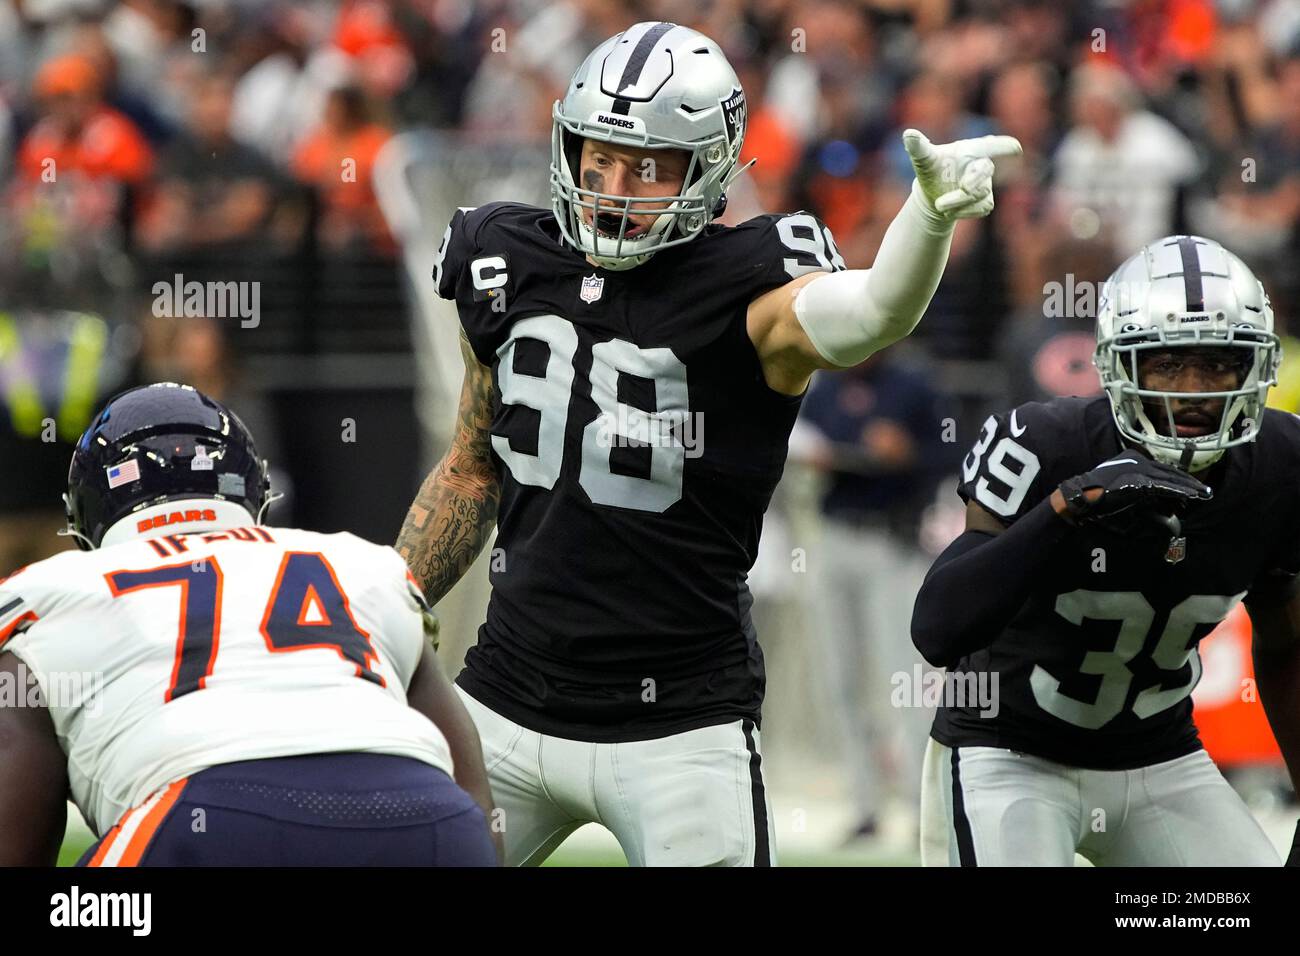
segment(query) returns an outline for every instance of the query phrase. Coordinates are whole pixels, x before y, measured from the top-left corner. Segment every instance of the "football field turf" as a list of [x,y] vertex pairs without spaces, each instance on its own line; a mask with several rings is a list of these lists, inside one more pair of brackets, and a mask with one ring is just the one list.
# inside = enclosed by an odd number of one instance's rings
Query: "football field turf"
[[[626,861],[613,840],[596,827],[588,827],[577,833],[554,853],[545,865],[559,867],[626,867]],[[778,844],[779,862],[783,866],[912,866],[919,861],[913,856],[895,851],[872,852],[858,851],[821,851],[805,848],[784,852]],[[68,831],[60,853],[58,866],[72,866],[94,841],[93,836],[75,814],[70,814]]]
[[[919,865],[919,852],[895,843],[888,846],[863,845],[852,849],[833,849],[833,840],[811,841],[792,833],[778,833],[777,844],[779,865],[786,867],[890,867]],[[626,862],[612,835],[598,826],[590,825],[576,832],[544,865],[550,867],[626,867]],[[1289,807],[1277,807],[1255,814],[1282,857],[1288,852],[1296,812]],[[93,842],[93,836],[75,811],[70,808],[68,829],[58,862],[58,866],[72,866]],[[1090,865],[1077,857],[1076,865]]]

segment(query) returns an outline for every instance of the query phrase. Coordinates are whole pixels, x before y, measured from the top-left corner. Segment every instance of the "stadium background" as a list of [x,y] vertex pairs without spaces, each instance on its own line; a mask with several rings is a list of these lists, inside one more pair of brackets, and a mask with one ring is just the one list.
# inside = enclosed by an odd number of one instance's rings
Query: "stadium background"
[[[961,526],[953,474],[987,413],[1027,399],[1093,392],[1090,290],[1140,244],[1176,230],[1208,234],[1243,256],[1268,287],[1283,334],[1300,292],[1300,1],[1152,0],[1062,3],[1039,0],[609,0],[347,0],[289,3],[266,0],[1,0],[0,26],[0,575],[64,546],[60,497],[70,447],[97,402],[131,383],[184,380],[228,401],[254,430],[286,496],[271,521],[392,541],[416,486],[446,444],[461,376],[454,309],[432,296],[432,256],[453,209],[504,198],[545,204],[551,104],[589,48],[638,19],[674,20],[715,37],[738,70],[751,104],[745,154],[760,161],[732,190],[728,223],[762,212],[810,209],[828,224],[849,267],[867,267],[911,180],[898,132],[915,125],[937,142],[995,131],[1018,136],[1026,155],[999,168],[998,207],[988,220],[959,224],[945,278],[918,332],[865,370],[820,378],[809,398],[751,583],[770,674],[763,740],[784,862],[914,862],[916,764],[929,717],[910,692],[920,672],[905,629],[919,574]],[[1197,709],[1213,751],[1282,842],[1288,794],[1256,702],[1240,701],[1247,638],[1240,620],[1210,643]],[[178,278],[256,289],[256,312],[179,315],[156,300]],[[486,597],[484,560],[440,607],[451,671],[473,637]],[[619,862],[614,845],[589,826],[555,857],[557,862]],[[1294,411],[1300,399],[1300,362],[1286,364],[1273,403]],[[844,842],[874,808],[876,835]],[[73,827],[68,852],[88,838]]]

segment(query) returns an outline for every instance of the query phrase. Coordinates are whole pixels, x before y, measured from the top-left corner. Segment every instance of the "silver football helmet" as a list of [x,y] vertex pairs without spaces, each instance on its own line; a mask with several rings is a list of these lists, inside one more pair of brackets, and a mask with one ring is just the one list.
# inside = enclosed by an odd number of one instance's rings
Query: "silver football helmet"
[[[746,123],[746,101],[737,76],[717,43],[695,30],[666,22],[641,22],[600,44],[575,71],[563,100],[554,103],[550,186],[554,213],[566,242],[608,270],[625,270],[646,262],[655,251],[692,241],[725,206],[725,191],[741,171],[738,164]],[[588,190],[579,184],[579,161],[583,138],[606,141],[623,147],[685,150],[690,157],[681,194],[649,200]],[[650,228],[640,235],[628,236],[630,215],[658,215]],[[618,218],[618,227],[594,229],[596,209]],[[592,210],[592,226],[583,219],[583,210]]]
[[[1197,472],[1216,462],[1228,448],[1254,440],[1259,431],[1268,391],[1276,382],[1281,356],[1280,340],[1274,332],[1272,307],[1260,281],[1239,258],[1211,239],[1179,235],[1158,239],[1122,264],[1104,284],[1099,300],[1095,360],[1118,429],[1125,438],[1144,447],[1155,459]],[[1145,352],[1174,348],[1218,348],[1242,350],[1238,388],[1212,392],[1170,392],[1141,388],[1138,373],[1139,359]],[[1174,418],[1171,399],[1224,399],[1217,429],[1201,436],[1179,437],[1171,424]],[[1163,415],[1150,416],[1147,406],[1162,404]]]

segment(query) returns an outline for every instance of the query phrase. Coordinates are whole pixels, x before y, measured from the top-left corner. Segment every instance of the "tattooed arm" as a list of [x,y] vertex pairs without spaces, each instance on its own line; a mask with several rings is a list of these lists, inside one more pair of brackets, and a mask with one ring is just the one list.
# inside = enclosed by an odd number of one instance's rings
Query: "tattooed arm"
[[500,479],[491,459],[492,380],[490,369],[479,362],[462,331],[461,348],[466,370],[459,406],[457,424],[450,448],[423,483],[408,512],[396,545],[420,584],[430,605],[438,603],[464,574],[480,552],[495,524],[500,496]]

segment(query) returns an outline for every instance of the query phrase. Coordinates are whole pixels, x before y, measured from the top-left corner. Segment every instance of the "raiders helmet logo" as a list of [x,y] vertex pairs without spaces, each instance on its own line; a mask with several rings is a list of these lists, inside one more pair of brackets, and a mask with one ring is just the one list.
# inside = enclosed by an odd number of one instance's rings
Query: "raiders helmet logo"
[[744,134],[747,116],[747,110],[744,92],[738,88],[734,88],[720,103],[722,109],[728,146],[733,155],[738,154],[740,141]]

